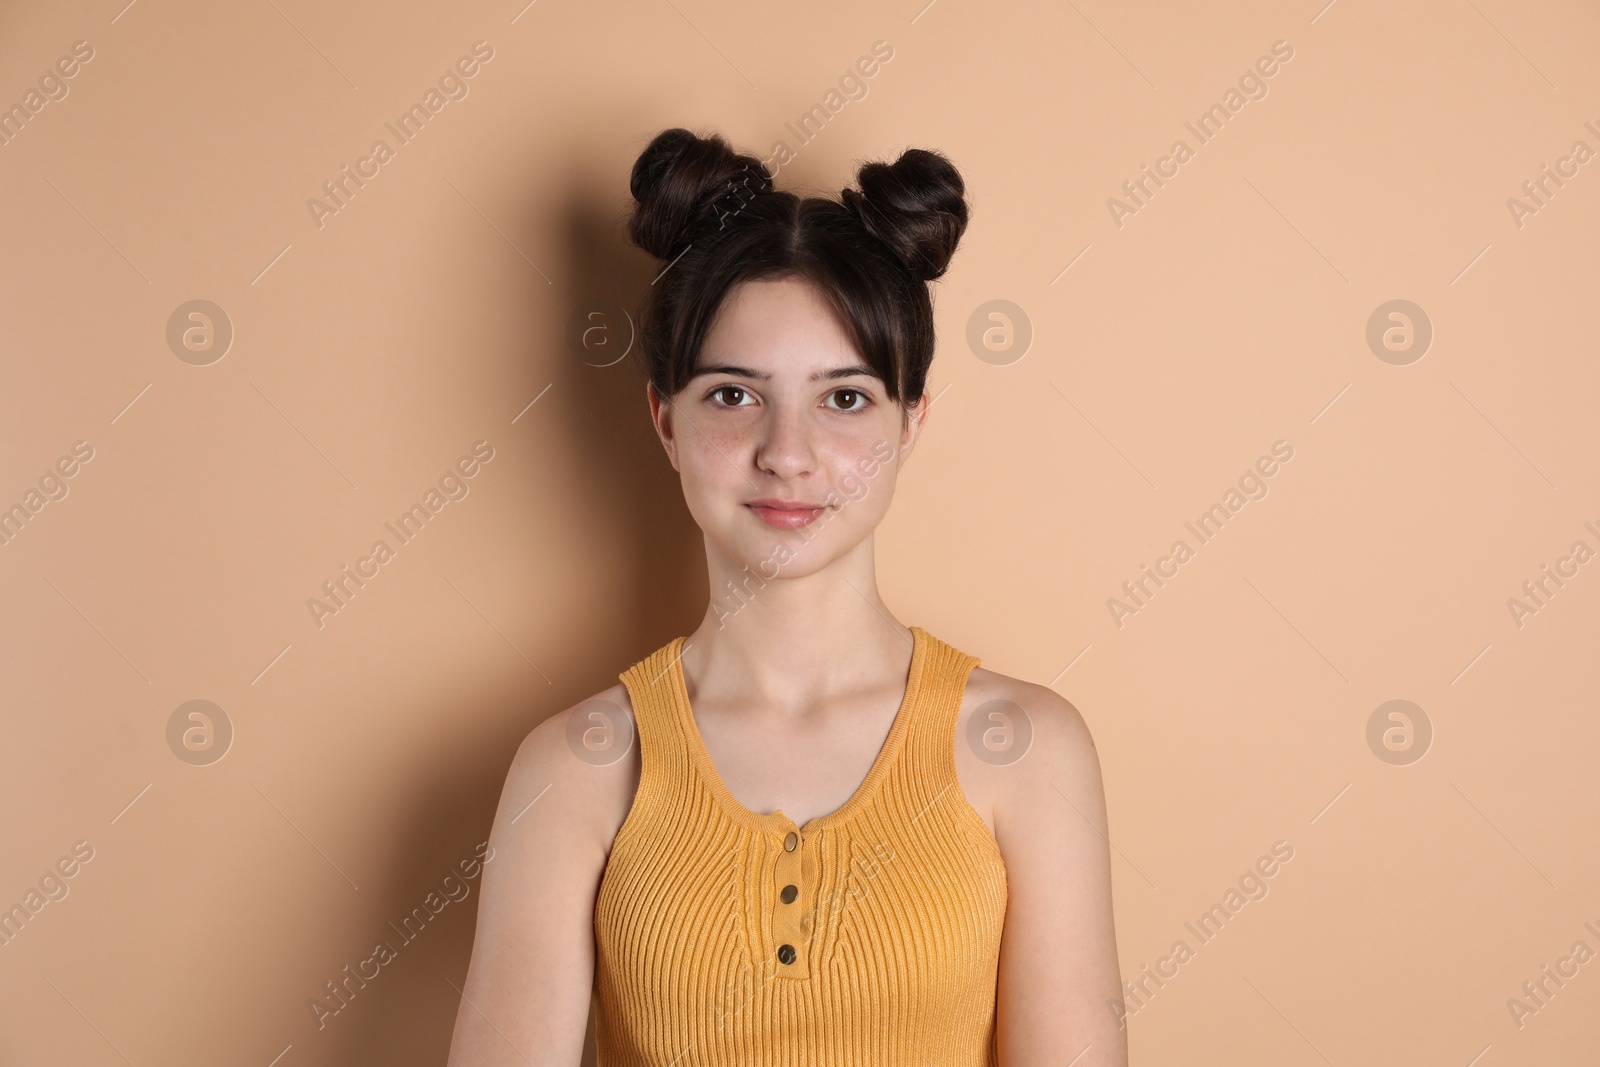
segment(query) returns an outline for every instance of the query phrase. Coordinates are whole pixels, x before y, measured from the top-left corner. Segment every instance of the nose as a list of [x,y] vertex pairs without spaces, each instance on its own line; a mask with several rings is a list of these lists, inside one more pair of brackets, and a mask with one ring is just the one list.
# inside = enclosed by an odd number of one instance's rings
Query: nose
[[815,460],[810,426],[804,411],[788,405],[774,404],[768,408],[769,414],[762,427],[762,436],[756,449],[755,462],[760,469],[780,479],[789,480],[806,474],[814,470]]

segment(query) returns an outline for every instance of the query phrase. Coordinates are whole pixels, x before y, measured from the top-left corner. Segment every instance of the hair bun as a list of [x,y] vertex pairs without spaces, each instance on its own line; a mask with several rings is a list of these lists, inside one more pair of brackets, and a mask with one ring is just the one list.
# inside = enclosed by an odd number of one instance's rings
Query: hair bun
[[637,158],[631,173],[630,190],[638,205],[628,222],[631,241],[661,261],[674,258],[697,229],[711,220],[720,220],[755,193],[770,191],[774,185],[763,164],[753,156],[737,154],[721,136],[701,137],[680,126],[660,132]]
[[870,162],[860,166],[857,179],[859,190],[846,188],[841,194],[841,201],[859,218],[866,229],[886,245],[911,272],[926,282],[944,274],[969,220],[964,185],[958,170],[945,156],[930,150],[914,148],[906,150],[893,164]]

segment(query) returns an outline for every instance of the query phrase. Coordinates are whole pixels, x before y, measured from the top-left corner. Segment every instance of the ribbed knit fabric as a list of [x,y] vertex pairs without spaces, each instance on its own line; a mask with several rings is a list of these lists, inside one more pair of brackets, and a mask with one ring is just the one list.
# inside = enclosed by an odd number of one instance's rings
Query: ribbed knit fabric
[[838,810],[798,826],[780,811],[760,815],[741,806],[718,776],[691,712],[680,661],[684,639],[679,637],[620,675],[632,699],[642,764],[641,779],[629,814],[615,838],[598,893],[594,922],[597,953],[593,988],[600,1067],[684,1067],[708,1065],[811,1067],[995,1067],[995,979],[1008,889],[998,844],[956,783],[954,725],[969,672],[981,662],[913,626],[914,647],[905,695],[884,745],[860,789]]

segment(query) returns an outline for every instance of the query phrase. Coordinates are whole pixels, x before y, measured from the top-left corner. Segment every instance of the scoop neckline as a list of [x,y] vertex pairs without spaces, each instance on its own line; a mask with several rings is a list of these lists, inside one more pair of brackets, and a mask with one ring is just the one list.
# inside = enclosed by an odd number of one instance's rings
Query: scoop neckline
[[757,832],[776,832],[796,830],[803,835],[812,831],[828,829],[846,821],[870,801],[905,742],[913,709],[918,701],[925,670],[929,635],[920,627],[911,625],[913,647],[904,694],[888,734],[865,778],[853,794],[837,809],[798,825],[779,808],[771,813],[757,813],[744,806],[728,789],[709,754],[693,714],[681,662],[687,635],[676,637],[670,647],[670,688],[692,762],[727,814],[737,822]]

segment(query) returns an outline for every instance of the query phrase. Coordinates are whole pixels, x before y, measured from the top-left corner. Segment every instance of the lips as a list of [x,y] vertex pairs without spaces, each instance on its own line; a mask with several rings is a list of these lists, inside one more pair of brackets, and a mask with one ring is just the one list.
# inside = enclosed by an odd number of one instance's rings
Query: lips
[[770,527],[782,529],[797,529],[810,525],[825,509],[827,505],[795,500],[782,500],[775,498],[762,498],[745,504],[761,521]]

